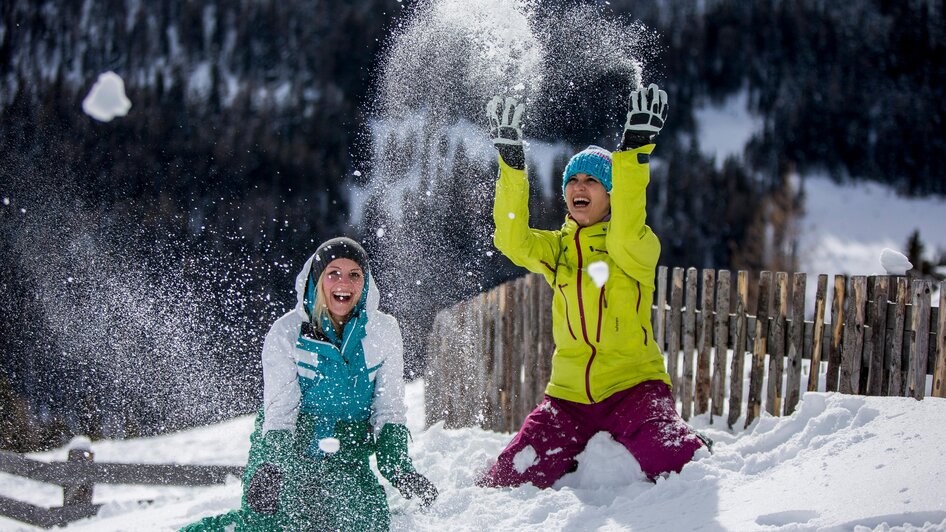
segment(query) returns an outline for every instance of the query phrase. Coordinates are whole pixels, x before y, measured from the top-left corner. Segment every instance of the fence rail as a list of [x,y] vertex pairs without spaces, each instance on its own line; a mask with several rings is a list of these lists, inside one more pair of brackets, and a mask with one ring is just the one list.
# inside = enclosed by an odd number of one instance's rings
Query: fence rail
[[47,528],[66,525],[70,522],[95,515],[102,504],[92,504],[94,484],[133,484],[191,486],[222,484],[230,475],[240,478],[244,467],[193,465],[96,463],[90,451],[82,449],[70,449],[67,462],[45,462],[32,459],[15,453],[0,451],[0,471],[63,487],[63,506],[45,508],[0,495],[0,514],[38,527]]
[[[829,275],[817,275],[813,310],[807,318],[806,297],[807,277],[805,273],[762,272],[753,286],[746,271],[704,270],[659,267],[652,317],[655,339],[663,352],[683,418],[710,412],[711,422],[728,411],[727,423],[732,428],[742,417],[747,426],[764,411],[775,416],[792,413],[804,390],[824,390],[853,394],[924,398],[928,374],[932,376],[931,395],[946,398],[946,312],[946,281],[940,282],[938,308],[931,304],[932,281],[884,276],[834,276],[829,300]],[[437,313],[427,347],[426,418],[428,425],[443,420],[448,427],[477,425],[490,430],[514,431],[532,408],[540,401],[549,378],[554,347],[551,334],[551,290],[541,276],[532,274],[506,283]],[[801,361],[810,361],[806,380]]]

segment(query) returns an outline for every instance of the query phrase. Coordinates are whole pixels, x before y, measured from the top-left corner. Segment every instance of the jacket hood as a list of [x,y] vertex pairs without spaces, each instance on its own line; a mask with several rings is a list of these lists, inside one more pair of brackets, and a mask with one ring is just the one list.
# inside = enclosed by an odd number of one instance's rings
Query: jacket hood
[[[305,300],[308,277],[315,256],[314,252],[308,259],[297,275],[295,282],[295,289],[297,298],[294,310],[299,313],[307,320],[309,319],[309,313],[306,308]],[[362,297],[364,308],[368,311],[377,311],[380,300],[379,292],[371,274],[370,270],[366,275],[365,285]]]

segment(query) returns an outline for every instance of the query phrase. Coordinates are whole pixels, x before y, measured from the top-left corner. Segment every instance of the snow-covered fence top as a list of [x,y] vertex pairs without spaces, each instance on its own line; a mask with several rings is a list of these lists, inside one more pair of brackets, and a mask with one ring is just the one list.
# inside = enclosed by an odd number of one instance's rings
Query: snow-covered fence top
[[63,506],[46,508],[6,497],[0,496],[0,514],[42,528],[64,526],[71,522],[95,515],[102,505],[92,503],[94,484],[136,484],[190,486],[222,484],[231,476],[239,478],[244,468],[237,466],[158,464],[96,463],[92,452],[87,448],[71,448],[66,462],[42,462],[15,453],[0,451],[0,471],[34,480],[63,486]]
[[[764,271],[753,285],[746,271],[706,270],[659,267],[652,319],[655,338],[663,352],[683,418],[709,412],[711,421],[724,416],[730,428],[741,420],[747,426],[764,411],[774,415],[791,414],[804,390],[922,398],[927,394],[946,398],[946,312],[946,281],[940,282],[938,308],[932,305],[932,281],[888,276],[834,276],[829,300],[828,275],[818,275],[813,312],[805,313],[807,274]],[[428,425],[444,419],[446,426],[477,426],[498,431],[515,431],[527,413],[540,401],[549,378],[553,342],[551,332],[551,290],[540,275],[527,275],[443,310],[436,316],[427,347],[426,414]]]

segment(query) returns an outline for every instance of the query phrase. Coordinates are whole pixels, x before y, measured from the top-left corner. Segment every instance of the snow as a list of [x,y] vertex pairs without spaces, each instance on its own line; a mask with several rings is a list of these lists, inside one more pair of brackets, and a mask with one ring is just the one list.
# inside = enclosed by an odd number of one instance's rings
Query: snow
[[336,438],[324,438],[319,440],[318,446],[320,450],[324,452],[329,454],[337,452],[340,448],[340,441]]
[[[946,429],[946,399],[881,398],[814,392],[805,393],[795,415],[779,418],[764,415],[747,429],[729,430],[701,415],[690,422],[715,440],[714,455],[702,450],[684,470],[652,484],[645,480],[635,460],[607,434],[597,434],[579,457],[579,468],[545,491],[528,485],[510,489],[478,488],[472,482],[508,442],[511,436],[475,428],[447,429],[440,423],[424,428],[424,382],[420,380],[407,384],[408,426],[412,433],[411,453],[418,468],[437,485],[441,497],[425,511],[414,501],[403,500],[395,489],[382,480],[392,509],[392,530],[663,530],[806,531],[877,530],[946,531],[946,462],[942,458]],[[238,507],[240,500],[240,482],[233,478],[225,485],[197,488],[99,485],[95,489],[95,502],[105,504],[97,516],[70,524],[68,530],[172,530],[197,519]],[[92,443],[96,461],[244,465],[254,420],[248,416],[210,426],[157,437]],[[0,473],[0,495],[47,506],[61,505],[61,489]],[[65,460],[66,448],[32,456],[44,460]],[[18,522],[0,518],[0,530],[32,530]],[[527,468],[537,458],[534,451],[519,464]]]
[[116,117],[126,116],[131,106],[130,100],[126,97],[122,78],[112,71],[100,74],[82,103],[82,108],[85,113],[95,119],[107,123]]
[[913,231],[917,230],[929,254],[946,251],[946,198],[929,197],[915,198],[900,197],[890,188],[876,183],[838,184],[825,176],[806,176],[804,183],[804,214],[801,219],[799,248],[800,270],[815,273],[865,275],[885,273],[879,259],[884,248],[905,251],[907,241]]
[[881,264],[885,271],[889,275],[905,275],[907,271],[913,268],[912,264],[904,254],[889,248],[885,248],[881,252],[880,259]]
[[698,135],[700,148],[705,155],[715,157],[716,168],[721,169],[726,158],[733,157],[741,158],[744,149],[749,140],[763,128],[762,118],[751,113],[748,108],[748,91],[744,89],[728,97],[721,102],[708,102],[694,110],[694,119],[699,125]]
[[599,288],[603,287],[607,281],[609,276],[609,268],[606,262],[598,261],[588,265],[587,272],[592,279],[595,285]]

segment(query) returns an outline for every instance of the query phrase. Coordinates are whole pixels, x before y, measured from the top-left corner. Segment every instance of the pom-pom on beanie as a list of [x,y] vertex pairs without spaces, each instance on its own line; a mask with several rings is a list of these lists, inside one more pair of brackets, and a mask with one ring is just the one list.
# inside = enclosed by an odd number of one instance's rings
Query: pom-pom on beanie
[[590,145],[584,150],[576,154],[572,157],[567,165],[563,174],[562,191],[564,197],[565,191],[565,187],[570,177],[580,173],[584,173],[592,176],[604,186],[609,194],[612,188],[612,155],[610,151],[595,145]]

